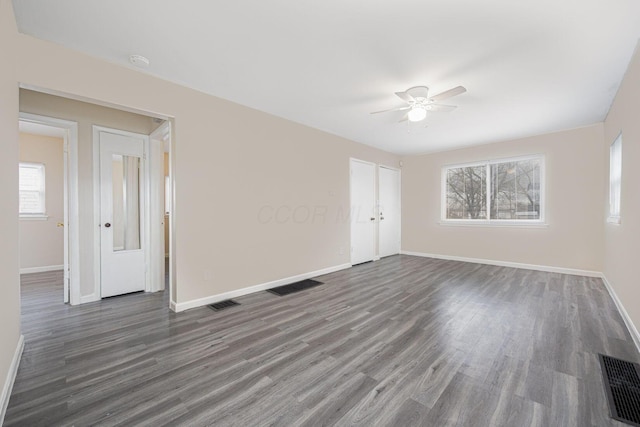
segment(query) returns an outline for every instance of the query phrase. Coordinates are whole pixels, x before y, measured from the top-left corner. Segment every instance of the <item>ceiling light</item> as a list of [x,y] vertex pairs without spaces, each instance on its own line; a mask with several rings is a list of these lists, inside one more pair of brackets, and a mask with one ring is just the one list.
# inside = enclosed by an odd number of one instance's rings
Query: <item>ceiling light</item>
[[422,106],[415,106],[411,108],[411,109],[408,113],[408,120],[412,122],[417,122],[425,119],[427,114],[427,113],[426,109]]
[[149,59],[141,55],[132,54],[134,55],[130,55],[129,59],[132,64],[140,68],[146,68],[148,67],[150,63]]

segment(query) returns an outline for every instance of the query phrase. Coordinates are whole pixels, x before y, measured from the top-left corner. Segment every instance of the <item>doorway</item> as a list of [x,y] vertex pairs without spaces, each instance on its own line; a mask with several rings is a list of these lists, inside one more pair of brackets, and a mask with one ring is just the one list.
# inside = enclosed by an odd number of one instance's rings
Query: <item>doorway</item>
[[[169,117],[118,106],[107,105],[98,101],[82,100],[60,93],[20,87],[20,110],[31,113],[26,116],[47,115],[46,119],[63,128],[70,127],[68,159],[68,185],[69,201],[68,208],[69,226],[63,229],[69,233],[69,302],[73,305],[93,302],[101,299],[100,246],[100,212],[96,213],[96,207],[100,208],[100,194],[95,183],[99,178],[99,150],[95,150],[93,139],[93,126],[97,124],[110,129],[122,129],[142,135],[149,140],[152,133],[164,124],[170,129],[173,124]],[[165,283],[160,272],[161,279],[152,283],[146,277],[144,291],[150,292],[165,289]],[[145,227],[153,206],[147,198],[151,196],[146,188],[143,201]],[[167,161],[171,163],[173,146],[170,139],[172,135],[170,130],[167,134]],[[171,275],[167,278],[170,290],[175,279],[175,268],[170,265]],[[167,305],[174,307],[175,294],[167,294]],[[149,180],[147,167],[139,183]],[[164,190],[164,180],[161,175],[158,186]],[[144,155],[151,156],[150,147],[145,147]],[[165,255],[162,249],[160,265],[164,265]],[[172,259],[175,249],[169,245],[168,249]],[[174,228],[169,223],[168,235],[172,235]],[[143,239],[150,236],[147,231],[141,228],[140,233],[148,233]],[[62,117],[66,120],[49,119],[49,117]],[[149,166],[150,159],[143,159],[145,165]],[[160,206],[159,210],[164,215],[164,206]],[[148,272],[150,264],[147,259],[146,267]],[[164,168],[164,158],[159,167]],[[172,184],[170,184],[171,196],[173,198]],[[164,204],[164,196],[159,204]],[[58,284],[62,284],[61,276]],[[78,209],[79,204],[83,210]],[[150,276],[150,272],[144,273]]]
[[350,163],[351,234],[351,264],[353,265],[375,260],[375,235],[376,231],[375,192],[375,164],[351,158]]
[[109,128],[94,126],[94,151],[97,155],[95,173],[97,225],[96,266],[101,298],[142,291],[151,292],[163,291],[171,281],[166,274],[166,269],[172,270],[167,255],[170,251],[170,245],[165,245],[165,239],[171,235],[168,217],[171,195],[165,175],[168,168],[171,137],[171,126],[169,121],[161,121],[161,125],[149,135],[140,134]]
[[[22,137],[28,135],[31,142],[25,141],[24,150],[20,160],[21,189],[20,238],[22,251],[21,258],[21,273],[62,271],[63,293],[60,297],[64,303],[78,304],[80,300],[79,283],[79,270],[77,261],[79,246],[77,174],[78,127],[76,122],[28,113],[19,112],[19,127]],[[28,145],[41,143],[43,138],[53,138],[39,149],[29,150]],[[60,141],[60,147],[51,154],[51,146]],[[39,186],[34,180],[42,179]],[[29,163],[37,168],[28,168]]]
[[150,173],[150,224],[151,232],[150,237],[151,291],[158,291],[165,290],[171,286],[170,280],[172,269],[170,255],[170,244],[171,196],[170,159],[171,137],[171,122],[158,120],[159,126],[150,135],[148,160]]

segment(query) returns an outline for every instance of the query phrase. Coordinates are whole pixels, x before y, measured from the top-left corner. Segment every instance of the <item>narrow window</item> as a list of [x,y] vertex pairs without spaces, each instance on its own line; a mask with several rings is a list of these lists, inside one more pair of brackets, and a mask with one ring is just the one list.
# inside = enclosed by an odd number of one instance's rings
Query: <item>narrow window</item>
[[621,219],[621,192],[622,170],[622,135],[621,133],[610,146],[610,165],[609,188],[609,213],[608,222],[619,224]]
[[45,216],[45,165],[40,163],[21,163],[19,165],[19,214],[24,217],[35,216]]

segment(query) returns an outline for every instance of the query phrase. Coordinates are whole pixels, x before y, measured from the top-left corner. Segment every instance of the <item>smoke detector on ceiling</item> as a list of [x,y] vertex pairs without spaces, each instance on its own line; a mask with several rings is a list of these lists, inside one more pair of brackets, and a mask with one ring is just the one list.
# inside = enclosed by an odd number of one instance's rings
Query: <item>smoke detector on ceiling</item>
[[146,68],[148,67],[150,63],[149,59],[141,55],[133,54],[134,55],[130,55],[129,59],[132,64],[140,68]]

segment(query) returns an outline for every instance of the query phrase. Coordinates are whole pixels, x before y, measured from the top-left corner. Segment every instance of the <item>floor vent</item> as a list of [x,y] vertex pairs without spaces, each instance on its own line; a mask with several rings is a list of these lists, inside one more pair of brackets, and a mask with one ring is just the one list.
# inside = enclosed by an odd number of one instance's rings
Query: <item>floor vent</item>
[[297,292],[304,290],[323,284],[324,283],[311,279],[301,281],[297,282],[291,284],[273,288],[267,290],[270,292],[279,296],[282,296]]
[[640,365],[600,354],[599,356],[603,375],[603,379],[609,403],[609,406],[612,418],[634,426],[640,426]]
[[219,311],[224,309],[238,305],[240,305],[241,304],[233,300],[230,299],[211,304],[208,306],[215,311]]

